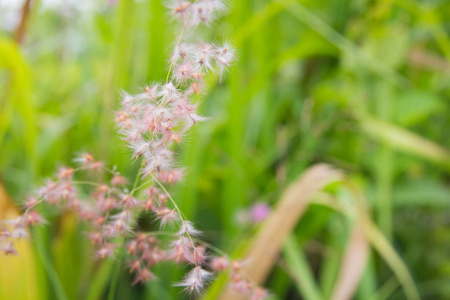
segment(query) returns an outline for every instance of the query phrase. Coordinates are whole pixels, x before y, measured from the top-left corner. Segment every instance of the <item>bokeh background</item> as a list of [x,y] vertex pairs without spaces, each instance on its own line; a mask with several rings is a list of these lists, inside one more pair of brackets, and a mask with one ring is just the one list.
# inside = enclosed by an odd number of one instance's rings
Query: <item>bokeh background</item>
[[[238,59],[224,80],[209,78],[209,91],[202,101],[201,112],[212,119],[195,128],[180,151],[180,163],[188,168],[188,177],[172,192],[184,213],[203,231],[205,240],[237,256],[245,241],[251,241],[261,224],[243,222],[242,213],[256,203],[276,205],[287,186],[314,164],[327,163],[344,172],[346,179],[328,186],[299,219],[279,257],[269,257],[275,264],[265,283],[274,299],[329,299],[342,278],[355,278],[358,284],[353,299],[450,299],[450,177],[450,2],[443,0],[355,0],[298,1],[294,0],[238,0],[230,2],[230,13],[208,29],[200,29],[205,39],[222,41],[229,38],[238,50]],[[92,151],[97,158],[115,166],[130,178],[134,178],[139,164],[131,164],[130,154],[115,132],[113,121],[121,89],[135,92],[146,83],[164,79],[173,43],[180,28],[172,22],[160,0],[26,0],[0,0],[0,173],[1,179],[0,218],[14,216],[27,193],[53,173],[58,166],[69,164],[79,151]],[[31,243],[22,242],[20,257],[0,258],[0,299],[56,299],[61,288],[69,299],[106,299],[111,263],[95,262],[83,228],[70,213],[44,212],[50,224],[34,231]],[[121,272],[116,299],[190,299],[171,285],[181,278],[184,269],[165,263],[154,271],[161,280],[132,288],[126,269]],[[369,255],[362,274],[352,273],[352,266],[341,262],[352,241],[352,233],[362,220],[374,224],[372,231],[364,229],[364,241],[370,246]],[[214,293],[207,289],[204,298],[215,299]]]

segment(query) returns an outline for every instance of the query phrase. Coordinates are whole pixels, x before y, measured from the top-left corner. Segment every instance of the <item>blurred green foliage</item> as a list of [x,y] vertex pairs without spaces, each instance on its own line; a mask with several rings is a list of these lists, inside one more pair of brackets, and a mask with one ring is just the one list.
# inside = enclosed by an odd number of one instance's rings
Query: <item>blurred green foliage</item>
[[[209,40],[229,37],[239,50],[239,59],[222,82],[210,77],[210,88],[201,109],[212,120],[195,128],[180,150],[181,165],[188,167],[188,177],[176,189],[174,196],[184,213],[204,231],[206,240],[230,252],[239,247],[239,241],[252,235],[253,229],[240,226],[236,221],[235,211],[257,201],[275,202],[286,185],[315,162],[326,162],[344,170],[368,200],[373,218],[406,263],[423,299],[450,299],[450,231],[448,227],[450,202],[449,174],[450,164],[450,2],[442,0],[413,1],[365,0],[288,1],[246,0],[231,3],[230,14],[203,33]],[[0,37],[0,170],[3,183],[17,203],[59,165],[70,164],[75,154],[86,149],[133,179],[139,166],[131,163],[129,152],[114,132],[113,115],[121,89],[135,91],[149,81],[164,80],[171,49],[179,27],[171,22],[160,0],[122,1],[98,1],[98,9],[81,12],[68,6],[44,11],[37,0],[33,5],[23,45],[17,45],[6,30]],[[59,216],[54,212],[44,212],[52,222],[36,237],[51,260],[68,299],[101,299],[108,284],[112,264],[94,264],[81,228],[68,216]],[[297,264],[309,261],[312,278],[326,299],[336,279],[338,265],[349,233],[349,226],[341,215],[323,206],[313,205],[302,219],[284,255],[292,255],[292,250],[303,251],[294,259]],[[172,285],[182,274],[179,268],[166,264],[155,269],[160,281],[133,287],[125,270],[120,274],[117,299],[179,299],[185,297]],[[373,254],[354,299],[404,299],[404,294],[383,259]],[[314,299],[314,294],[303,294],[281,264],[275,268],[266,285],[277,299]],[[41,300],[56,293],[52,285],[41,283]],[[39,267],[42,283],[46,280],[45,263]]]

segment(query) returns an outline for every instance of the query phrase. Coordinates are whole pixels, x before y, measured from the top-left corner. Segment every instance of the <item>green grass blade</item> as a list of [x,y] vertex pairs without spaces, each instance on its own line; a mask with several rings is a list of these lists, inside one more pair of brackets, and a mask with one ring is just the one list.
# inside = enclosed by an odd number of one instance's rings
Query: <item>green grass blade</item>
[[35,238],[36,249],[44,267],[45,268],[56,295],[59,300],[68,300],[60,280],[49,255],[44,244],[43,229],[38,227],[33,230]]
[[308,264],[308,262],[299,245],[292,235],[287,238],[283,250],[283,252],[288,268],[294,277],[296,284],[297,288],[302,296],[305,300],[317,300],[324,299],[318,286],[315,280],[312,272]]
[[382,141],[390,145],[394,149],[407,153],[415,155],[438,164],[450,170],[450,152],[441,146],[419,135],[390,123],[375,119],[368,116],[358,118],[362,129],[362,130],[376,140]]
[[95,271],[95,276],[91,281],[89,289],[85,300],[99,300],[104,292],[106,288],[111,277],[111,274],[113,270],[114,262],[113,260],[105,260],[102,264],[99,269]]
[[335,45],[343,52],[351,57],[355,57],[358,61],[364,65],[370,70],[382,78],[395,85],[403,87],[407,83],[407,79],[385,64],[372,56],[357,46],[343,35],[342,35],[298,2],[291,0],[280,0],[277,2],[285,6],[286,10],[300,21],[304,23],[321,35],[331,43]]

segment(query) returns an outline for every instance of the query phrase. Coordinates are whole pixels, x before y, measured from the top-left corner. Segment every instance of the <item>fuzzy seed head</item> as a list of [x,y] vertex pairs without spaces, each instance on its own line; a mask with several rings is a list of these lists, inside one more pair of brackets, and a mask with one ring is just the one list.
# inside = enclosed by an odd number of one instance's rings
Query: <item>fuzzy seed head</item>
[[212,279],[213,275],[213,274],[201,268],[201,266],[198,266],[194,268],[185,276],[184,280],[176,285],[177,286],[185,287],[185,290],[189,292],[190,293],[194,292],[196,293],[200,293],[204,288],[207,283]]

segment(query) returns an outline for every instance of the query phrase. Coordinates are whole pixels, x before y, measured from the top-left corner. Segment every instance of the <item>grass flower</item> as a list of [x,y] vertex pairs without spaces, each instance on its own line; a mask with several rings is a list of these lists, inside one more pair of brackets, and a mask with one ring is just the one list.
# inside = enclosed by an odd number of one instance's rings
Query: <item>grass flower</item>
[[215,271],[217,272],[221,272],[226,270],[229,268],[230,264],[230,263],[227,257],[217,257],[213,258],[210,264],[211,268]]
[[201,233],[202,232],[194,228],[193,224],[189,221],[183,221],[177,234],[179,236],[187,235],[195,237],[195,236],[199,236]]
[[96,257],[100,258],[101,259],[110,258],[114,256],[114,250],[116,247],[116,245],[110,243],[106,243],[102,245],[102,246],[96,253]]
[[212,273],[207,271],[203,269],[199,266],[193,268],[185,277],[183,281],[175,285],[178,286],[185,287],[185,290],[189,292],[190,293],[194,292],[198,293],[202,291],[207,283],[212,279],[213,275]]
[[1,246],[0,249],[4,255],[18,255],[18,252],[15,250],[14,245],[12,241],[9,241]]
[[[119,133],[130,149],[132,159],[142,161],[142,166],[131,191],[125,187],[129,181],[114,168],[110,170],[102,161],[96,160],[91,152],[82,153],[74,160],[79,167],[62,167],[26,201],[24,215],[1,224],[0,249],[5,255],[16,255],[14,243],[17,238],[27,238],[26,227],[46,223],[35,207],[41,203],[55,206],[63,210],[73,210],[80,220],[90,223],[89,239],[96,248],[95,256],[100,259],[113,258],[117,248],[125,247],[129,270],[135,277],[133,285],[155,279],[150,267],[164,260],[187,263],[191,269],[178,285],[190,292],[200,293],[214,275],[203,268],[208,259],[206,246],[195,240],[201,233],[182,213],[167,189],[185,177],[184,168],[180,168],[176,160],[176,145],[181,144],[190,128],[209,119],[198,113],[199,103],[193,101],[194,95],[201,93],[204,83],[204,76],[213,73],[222,76],[235,59],[235,52],[229,42],[219,45],[202,41],[183,41],[184,30],[194,31],[199,24],[211,25],[226,9],[225,1],[217,0],[199,0],[195,1],[173,0],[166,3],[173,17],[180,20],[183,27],[182,33],[178,36],[171,58],[166,82],[151,83],[136,94],[121,92],[120,107],[115,114],[115,121]],[[252,299],[264,299],[267,293],[256,287],[242,274],[241,262],[231,262],[226,256],[211,259],[211,268],[215,271],[225,271],[231,267],[231,281],[237,290],[252,294]],[[143,214],[152,214],[159,222],[162,229],[167,225],[177,225],[177,230],[168,246],[164,247],[157,236],[136,231],[138,217]],[[74,181],[74,177],[103,178],[100,180]],[[89,189],[88,197],[79,191],[78,185],[86,185],[83,189]],[[141,174],[146,181],[142,186],[138,186]],[[151,185],[142,193],[138,193],[145,185]]]
[[133,282],[133,286],[134,285],[138,283],[144,283],[150,280],[152,280],[156,278],[154,274],[150,272],[147,268],[138,268],[137,270],[137,274],[138,274],[136,278]]

